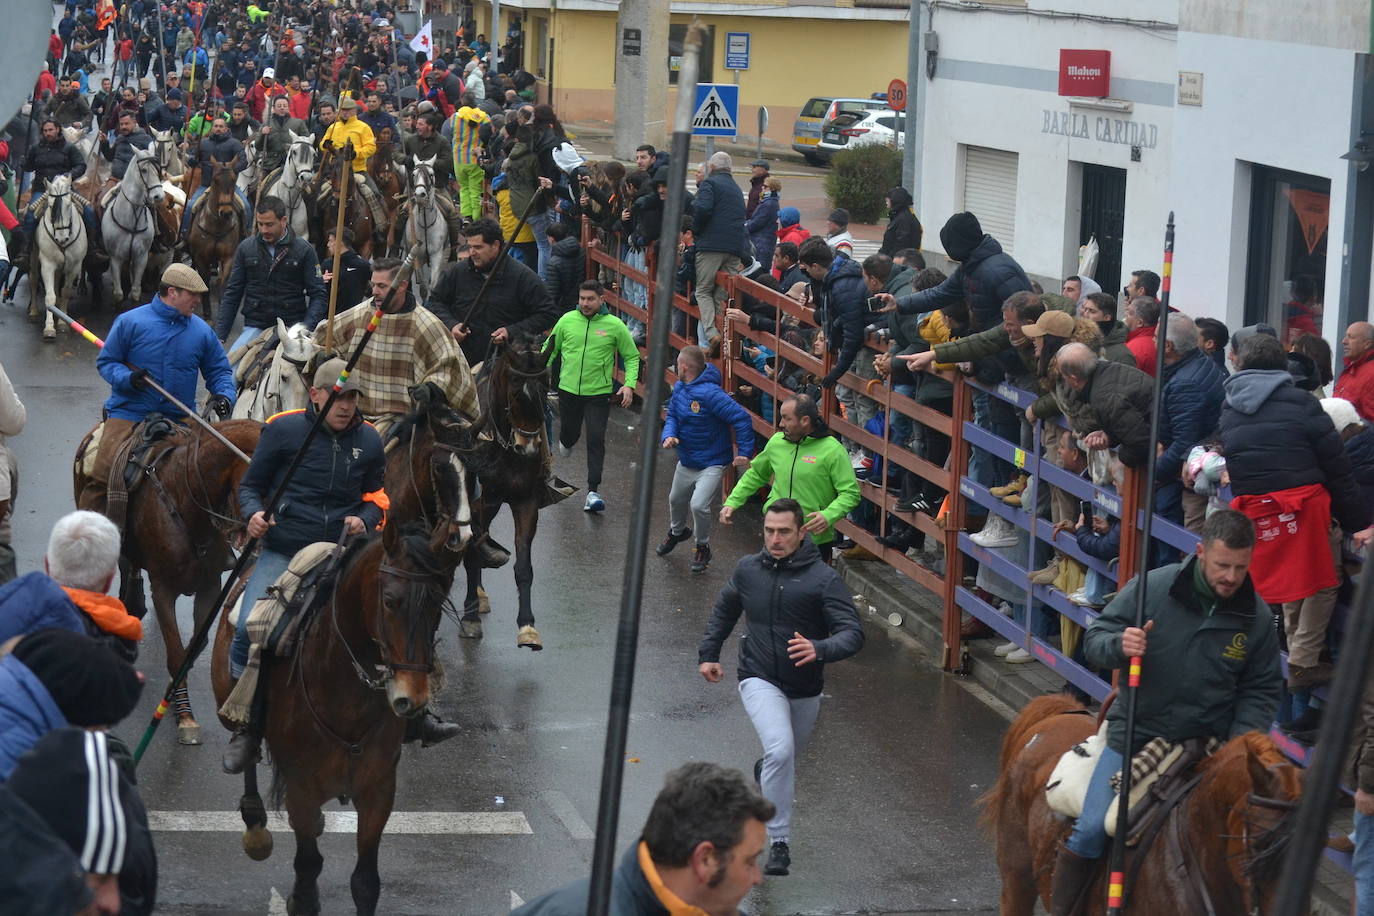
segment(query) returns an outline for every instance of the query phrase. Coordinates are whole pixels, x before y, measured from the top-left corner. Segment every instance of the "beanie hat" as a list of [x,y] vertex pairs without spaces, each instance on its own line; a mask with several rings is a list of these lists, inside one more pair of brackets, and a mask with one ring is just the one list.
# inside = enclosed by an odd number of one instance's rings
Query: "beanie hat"
[[109,726],[120,722],[134,709],[142,690],[142,684],[133,668],[100,642],[80,633],[52,628],[35,631],[17,642],[12,654],[41,681],[69,724],[76,726]]
[[1348,400],[1341,398],[1323,398],[1320,402],[1322,408],[1333,423],[1338,434],[1343,432],[1348,426],[1360,424],[1361,420],[1353,404]]
[[970,212],[961,212],[950,217],[940,232],[941,245],[952,260],[963,261],[973,252],[982,241],[984,234],[977,217]]
[[850,214],[845,208],[838,208],[831,211],[827,219],[841,226],[847,226],[850,221]]
[[781,208],[779,212],[779,222],[782,227],[797,225],[800,220],[800,213],[798,207],[789,206]]
[[129,822],[123,798],[124,781],[111,757],[106,733],[66,728],[50,731],[20,758],[5,787],[32,808],[79,858],[82,868],[91,875],[118,874],[124,866],[129,839]]
[[166,92],[166,98],[168,101],[175,100],[181,100],[183,96],[182,91],[179,89],[174,87],[168,89]]
[[434,69],[439,70],[443,70],[447,69],[446,61],[441,58],[435,60],[433,64]]

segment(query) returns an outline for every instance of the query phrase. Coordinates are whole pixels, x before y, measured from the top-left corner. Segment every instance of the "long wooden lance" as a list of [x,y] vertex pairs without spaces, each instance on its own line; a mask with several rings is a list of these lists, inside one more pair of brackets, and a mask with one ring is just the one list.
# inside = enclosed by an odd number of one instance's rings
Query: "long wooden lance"
[[[1128,659],[1126,683],[1122,689],[1126,703],[1123,762],[1121,771],[1115,836],[1111,851],[1108,887],[1108,913],[1112,916],[1121,916],[1126,902],[1124,863],[1129,830],[1128,826],[1137,702],[1141,682],[1142,656],[1134,656]],[[1150,442],[1160,441],[1160,419],[1174,247],[1174,215],[1171,210],[1166,227],[1162,280],[1156,336],[1157,351],[1150,421]],[[1158,450],[1150,448],[1143,478],[1145,491],[1143,523],[1141,533],[1133,627],[1144,628],[1150,563],[1152,523],[1155,505],[1155,475]]]
[[[401,267],[396,272],[385,296],[376,306],[363,334],[332,387],[326,403],[318,409],[313,423],[292,459],[275,491],[265,503],[265,520],[270,522],[286,491],[329,412],[341,393],[342,389],[380,323],[399,287],[408,281],[420,249],[418,243],[407,255]],[[185,660],[169,683],[134,753],[134,762],[137,766],[171,704],[173,695],[185,682],[195,662],[208,643],[210,634],[259,542],[259,538],[250,538],[241,550],[235,565],[212,606],[212,610],[198,626],[187,646]]]
[[[250,462],[250,457],[231,442],[210,423],[148,375],[144,379],[145,383],[179,409],[227,448],[237,457],[246,463]],[[106,344],[103,340],[63,311],[54,306],[45,306],[55,316],[68,324],[76,332],[102,350]],[[138,371],[139,367],[126,362],[122,364],[133,371]]]

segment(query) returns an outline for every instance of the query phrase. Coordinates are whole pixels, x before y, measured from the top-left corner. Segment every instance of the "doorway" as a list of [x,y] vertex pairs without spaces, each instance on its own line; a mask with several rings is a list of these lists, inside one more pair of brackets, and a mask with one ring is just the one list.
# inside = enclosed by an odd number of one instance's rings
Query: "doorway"
[[[1095,236],[1099,248],[1098,263],[1093,278],[1107,294],[1118,296],[1122,287],[1122,250],[1127,172],[1123,169],[1084,163],[1082,167],[1082,187],[1079,244],[1083,245]],[[1125,303],[1121,303],[1123,313]]]
[[1245,324],[1266,323],[1278,330],[1285,345],[1302,333],[1320,334],[1324,307],[1330,197],[1330,180],[1320,177],[1253,165],[1245,304]]

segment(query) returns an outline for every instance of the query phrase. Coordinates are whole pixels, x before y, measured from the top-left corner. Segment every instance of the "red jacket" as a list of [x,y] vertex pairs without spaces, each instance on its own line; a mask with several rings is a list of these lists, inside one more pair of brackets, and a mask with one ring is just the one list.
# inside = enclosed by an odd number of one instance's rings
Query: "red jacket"
[[1157,326],[1150,326],[1137,328],[1129,332],[1126,342],[1127,347],[1135,358],[1137,368],[1153,377],[1156,370],[1157,351],[1156,340]]
[[246,100],[251,117],[259,122],[263,121],[269,98],[287,95],[286,90],[278,83],[274,83],[270,89],[263,84],[260,77],[249,90],[246,95]]
[[310,114],[312,97],[312,93],[304,91],[300,91],[290,98],[289,105],[291,116],[308,122]]
[[1344,369],[1334,387],[1334,397],[1350,401],[1361,418],[1374,421],[1374,350],[1370,350],[1359,357],[1344,359]]
[[777,238],[779,243],[791,242],[800,246],[801,242],[810,237],[811,233],[799,224],[794,224],[786,227],[780,227],[777,231]]
[[1256,541],[1250,571],[1255,590],[1266,602],[1273,606],[1310,597],[1323,589],[1338,586],[1327,532],[1331,523],[1330,494],[1322,484],[1312,484],[1264,494],[1235,496],[1231,506],[1249,517],[1255,525]]
[[51,34],[49,41],[49,51],[52,56],[60,59],[63,54],[64,45],[62,40],[57,34]]
[[41,97],[44,90],[48,90],[55,93],[57,88],[56,79],[53,73],[47,70],[43,70],[38,77],[34,94],[35,98]]

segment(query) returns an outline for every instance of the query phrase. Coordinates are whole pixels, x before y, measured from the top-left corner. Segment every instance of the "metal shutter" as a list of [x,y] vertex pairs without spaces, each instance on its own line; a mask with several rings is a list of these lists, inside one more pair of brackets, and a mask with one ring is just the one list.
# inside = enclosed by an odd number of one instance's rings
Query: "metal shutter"
[[1018,153],[972,146],[964,146],[964,171],[963,208],[977,216],[984,232],[998,240],[1005,251],[1013,252],[1018,162]]

